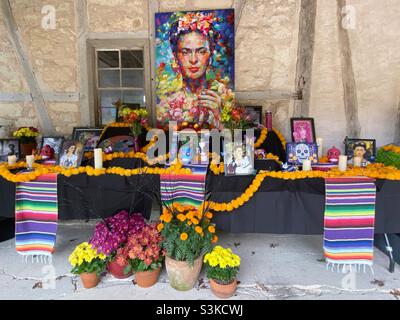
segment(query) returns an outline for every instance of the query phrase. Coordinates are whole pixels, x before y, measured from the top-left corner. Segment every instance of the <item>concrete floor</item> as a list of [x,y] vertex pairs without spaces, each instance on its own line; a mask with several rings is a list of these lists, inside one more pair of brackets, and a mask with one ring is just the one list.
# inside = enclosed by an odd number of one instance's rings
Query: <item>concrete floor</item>
[[[242,257],[242,265],[238,277],[240,282],[237,293],[232,299],[373,299],[392,300],[400,298],[400,267],[396,265],[397,271],[392,274],[387,271],[388,261],[384,254],[375,248],[374,275],[370,272],[355,274],[344,274],[326,270],[322,252],[322,236],[277,235],[261,234],[220,234],[220,245],[230,247]],[[83,288],[79,278],[69,273],[70,267],[67,259],[75,245],[88,239],[93,231],[93,222],[59,223],[59,227],[56,250],[53,260],[54,269],[31,261],[25,264],[15,250],[14,238],[0,243],[0,299],[131,299],[185,299],[216,299],[211,292],[203,271],[196,287],[189,292],[178,292],[169,286],[165,270],[163,270],[158,283],[153,288],[143,289],[134,285],[131,278],[124,280],[118,280],[109,275],[103,277],[98,287],[88,290]]]

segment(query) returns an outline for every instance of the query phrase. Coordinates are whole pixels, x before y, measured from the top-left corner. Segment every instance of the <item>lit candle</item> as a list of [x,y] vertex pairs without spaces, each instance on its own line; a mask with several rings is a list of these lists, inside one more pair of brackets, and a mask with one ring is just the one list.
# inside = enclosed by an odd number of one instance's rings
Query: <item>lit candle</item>
[[16,164],[17,160],[17,159],[16,155],[10,155],[12,156],[8,156],[8,165],[11,166]]
[[27,155],[26,158],[27,167],[30,169],[34,168],[33,167],[33,165],[35,158],[35,156],[33,155]]
[[304,160],[302,164],[302,167],[303,171],[310,171],[312,170],[311,165],[311,160],[307,159],[308,160]]
[[317,141],[318,151],[318,158],[320,159],[323,155],[323,139],[321,138],[317,138],[316,141]]
[[344,172],[347,170],[347,161],[348,159],[346,155],[340,155],[339,158],[339,162],[338,167],[339,165],[339,171]]
[[353,162],[354,167],[361,167],[362,162],[362,158],[360,157],[354,157]]
[[94,155],[95,169],[102,169],[103,167],[103,150],[101,148],[98,148],[94,149]]

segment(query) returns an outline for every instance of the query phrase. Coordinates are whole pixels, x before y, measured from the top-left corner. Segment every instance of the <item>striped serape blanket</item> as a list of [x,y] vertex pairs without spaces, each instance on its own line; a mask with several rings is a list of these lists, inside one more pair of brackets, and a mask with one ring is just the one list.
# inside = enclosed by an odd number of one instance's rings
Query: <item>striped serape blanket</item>
[[376,187],[373,179],[365,177],[342,177],[338,178],[325,178],[326,190],[326,198],[324,224],[324,252],[327,263],[327,268],[336,269],[339,271],[341,266],[344,273],[348,266],[351,271],[360,271],[362,267],[370,266],[372,273],[373,257],[373,248],[375,216]]
[[163,203],[169,205],[174,202],[184,205],[189,205],[198,206],[204,201],[206,176],[207,172],[208,164],[206,165],[186,165],[183,167],[192,169],[192,174],[165,174],[161,175],[160,180],[161,199]]
[[31,256],[36,256],[37,260],[45,261],[50,258],[54,250],[56,240],[56,236],[58,215],[57,186],[57,174],[45,174],[30,182],[17,183],[16,190],[16,229],[15,233],[16,239],[16,249],[18,253],[26,257]]

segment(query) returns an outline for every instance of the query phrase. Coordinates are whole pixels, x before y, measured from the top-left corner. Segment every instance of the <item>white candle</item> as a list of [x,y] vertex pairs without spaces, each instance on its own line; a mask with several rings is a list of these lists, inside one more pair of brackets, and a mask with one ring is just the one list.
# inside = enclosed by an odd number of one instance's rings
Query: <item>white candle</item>
[[103,167],[103,150],[101,148],[98,148],[94,149],[94,155],[95,169],[102,169]]
[[318,158],[320,159],[323,155],[323,139],[321,138],[317,138],[316,140],[318,148]]
[[12,156],[8,156],[8,165],[11,166],[16,164],[17,160],[17,159],[16,155],[10,155]]
[[311,168],[311,160],[307,159],[308,160],[304,160],[302,164],[303,170],[304,171],[309,171],[313,170]]
[[360,157],[354,157],[353,161],[353,165],[356,167],[361,167],[362,162],[362,158]]
[[346,155],[340,155],[339,158],[339,162],[338,167],[339,165],[339,171],[344,172],[347,170],[347,161],[348,159]]
[[26,158],[27,167],[31,169],[33,168],[33,164],[35,159],[35,156],[33,155],[27,155]]

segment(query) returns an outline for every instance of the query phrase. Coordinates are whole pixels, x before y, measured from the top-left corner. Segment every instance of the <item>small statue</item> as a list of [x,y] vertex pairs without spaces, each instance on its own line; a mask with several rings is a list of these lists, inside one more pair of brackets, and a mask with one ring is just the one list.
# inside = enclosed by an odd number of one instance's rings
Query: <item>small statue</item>
[[341,154],[340,150],[333,146],[332,148],[328,150],[327,154],[329,162],[336,164],[339,162],[339,157]]

